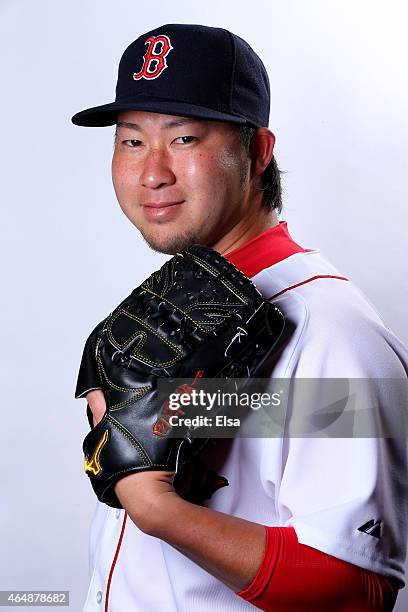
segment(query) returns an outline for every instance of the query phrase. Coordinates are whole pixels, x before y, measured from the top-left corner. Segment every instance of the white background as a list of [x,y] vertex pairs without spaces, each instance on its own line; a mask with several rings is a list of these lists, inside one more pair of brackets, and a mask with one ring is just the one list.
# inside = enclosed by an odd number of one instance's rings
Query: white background
[[[0,454],[2,483],[0,589],[70,589],[72,611],[81,609],[88,583],[87,532],[95,498],[83,473],[81,443],[88,428],[83,403],[72,399],[83,341],[93,325],[165,259],[149,250],[118,208],[109,176],[114,128],[76,128],[69,119],[78,110],[113,100],[117,65],[124,48],[142,33],[167,22],[198,23],[225,27],[246,39],[261,56],[269,72],[272,89],[271,129],[277,136],[276,156],[284,174],[284,215],[294,239],[305,247],[318,247],[345,274],[361,287],[391,329],[408,344],[406,251],[407,191],[407,6],[404,1],[322,0],[250,0],[207,0],[205,4],[182,0],[162,1],[98,0],[0,0],[1,166],[0,196],[2,204],[1,245],[3,310],[2,339],[2,439]],[[408,598],[403,591],[396,609],[406,609]]]

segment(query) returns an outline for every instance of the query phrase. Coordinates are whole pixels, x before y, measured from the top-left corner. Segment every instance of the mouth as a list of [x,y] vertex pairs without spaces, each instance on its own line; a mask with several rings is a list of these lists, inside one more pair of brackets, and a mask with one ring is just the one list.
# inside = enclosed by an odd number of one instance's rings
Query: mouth
[[185,201],[170,201],[166,202],[148,202],[142,205],[143,206],[149,208],[163,208],[180,204]]
[[147,219],[152,220],[158,220],[162,221],[171,219],[176,215],[184,201],[185,200],[180,201],[156,202],[148,202],[142,205],[143,212]]

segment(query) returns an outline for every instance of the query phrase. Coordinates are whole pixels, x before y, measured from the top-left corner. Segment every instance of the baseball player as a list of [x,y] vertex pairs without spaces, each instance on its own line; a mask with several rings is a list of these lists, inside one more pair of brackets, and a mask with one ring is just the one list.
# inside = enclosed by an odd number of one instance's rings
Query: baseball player
[[[275,137],[268,128],[270,99],[268,77],[261,60],[243,39],[222,28],[174,24],[164,25],[141,36],[124,51],[119,68],[115,102],[83,111],[72,117],[76,126],[117,126],[112,171],[116,196],[123,211],[153,249],[174,256],[171,269],[190,258],[199,261],[190,245],[210,247],[221,256],[212,262],[230,273],[233,265],[253,282],[265,302],[274,304],[284,316],[285,326],[274,349],[268,372],[271,379],[310,380],[310,392],[292,393],[285,405],[282,436],[238,437],[207,444],[190,464],[201,498],[192,502],[174,487],[174,469],[116,470],[116,480],[99,495],[90,536],[90,584],[84,608],[87,612],[198,612],[260,609],[287,612],[326,610],[345,611],[392,610],[399,589],[405,585],[404,564],[406,551],[407,453],[405,437],[378,435],[378,423],[392,423],[404,412],[404,384],[385,384],[406,379],[408,353],[357,288],[316,250],[303,248],[292,239],[285,222],[277,220],[281,207],[279,173],[273,154]],[[299,412],[313,416],[324,380],[360,380],[368,406],[377,410],[364,414],[372,435],[289,435],[287,427]],[[118,391],[108,367],[108,341],[115,342],[124,329],[117,315],[97,329],[98,341],[89,354],[97,357],[99,366],[84,364],[89,382],[79,384],[76,395],[88,399],[91,433],[107,421],[107,393],[100,379]],[[122,461],[111,428],[86,456],[86,469],[92,478],[111,462]],[[145,282],[135,298],[149,300],[146,313],[155,300],[154,282],[162,282],[170,267]],[[142,322],[143,308],[137,317],[124,307],[116,312]],[[145,342],[145,331],[133,334],[130,344]],[[128,344],[111,358],[124,361]],[[334,422],[345,411],[335,403]],[[177,331],[189,330],[184,317]],[[160,303],[151,319],[160,320]],[[345,394],[347,406],[352,396],[351,387]],[[126,384],[132,387],[131,364]],[[121,429],[128,436],[133,424]],[[179,294],[188,294],[181,284]],[[153,365],[144,374],[153,375]]]

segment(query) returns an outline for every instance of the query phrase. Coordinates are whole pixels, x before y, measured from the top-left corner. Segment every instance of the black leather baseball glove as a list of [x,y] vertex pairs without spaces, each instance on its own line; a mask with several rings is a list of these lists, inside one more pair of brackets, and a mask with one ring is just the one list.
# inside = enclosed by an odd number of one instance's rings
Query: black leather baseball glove
[[113,507],[122,508],[114,492],[114,485],[120,478],[133,472],[149,470],[177,470],[180,447],[191,438],[189,427],[177,428],[177,439],[171,432],[166,398],[161,396],[159,381],[188,380],[193,384],[201,376],[208,378],[245,378],[258,376],[266,364],[283,329],[283,316],[275,306],[264,299],[249,279],[210,247],[193,245],[173,257],[132,292],[110,315],[97,326],[86,341],[79,373],[75,396],[81,399],[92,389],[101,389],[105,395],[107,410],[103,418],[84,439],[85,468],[98,499]]

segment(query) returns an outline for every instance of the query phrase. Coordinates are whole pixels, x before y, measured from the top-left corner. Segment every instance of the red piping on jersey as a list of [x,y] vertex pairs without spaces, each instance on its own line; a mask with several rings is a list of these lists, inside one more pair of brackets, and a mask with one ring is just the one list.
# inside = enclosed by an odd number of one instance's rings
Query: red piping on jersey
[[243,273],[250,278],[258,273],[262,270],[271,266],[283,260],[296,253],[302,253],[310,251],[312,249],[305,249],[293,241],[288,231],[286,222],[282,221],[277,225],[265,231],[234,250],[224,255],[224,257],[236,266]]
[[266,299],[270,300],[274,299],[277,297],[290,290],[298,287],[302,285],[321,278],[328,278],[348,281],[349,279],[345,277],[341,276],[329,275],[316,275],[298,283],[288,287],[271,296]]
[[104,612],[108,612],[109,598],[110,588],[114,569],[116,564],[120,549],[124,534],[126,523],[127,517],[127,513],[125,512],[121,530],[116,550],[113,561],[111,566],[107,583],[106,593],[105,600]]

